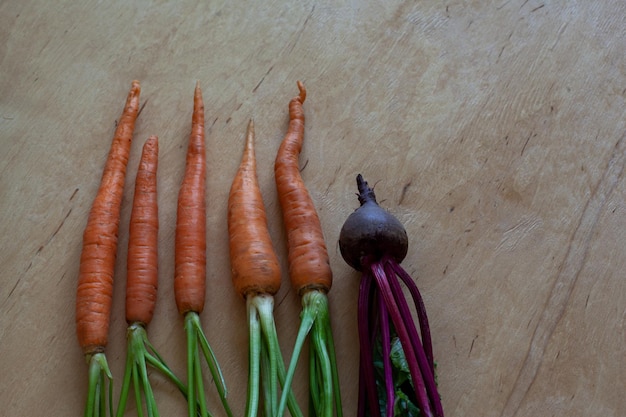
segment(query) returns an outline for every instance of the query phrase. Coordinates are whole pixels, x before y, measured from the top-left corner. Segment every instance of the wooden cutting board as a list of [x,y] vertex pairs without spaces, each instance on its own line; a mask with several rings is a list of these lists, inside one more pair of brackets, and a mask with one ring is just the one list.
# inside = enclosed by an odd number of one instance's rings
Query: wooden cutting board
[[[625,279],[626,187],[625,182],[626,2],[551,1],[289,2],[10,1],[0,3],[0,272],[0,401],[4,415],[81,415],[86,395],[87,368],[75,338],[74,301],[82,232],[130,81],[141,80],[143,108],[136,128],[122,210],[119,250],[108,356],[119,389],[125,354],[124,289],[128,219],[140,146],[151,133],[160,136],[159,196],[161,229],[159,301],[148,335],[177,373],[184,375],[185,347],[181,321],[173,300],[173,255],[176,197],[184,166],[194,84],[201,81],[206,105],[208,160],[208,303],[202,317],[209,339],[223,368],[236,415],[243,414],[247,376],[247,338],[244,303],[232,289],[227,243],[226,197],[241,154],[246,124],[253,117],[256,125],[258,169],[271,232],[285,275],[274,309],[283,353],[289,359],[301,308],[287,278],[285,238],[273,180],[273,159],[287,124],[287,101],[297,93],[296,79],[307,85],[305,144],[301,158],[303,177],[318,208],[330,254],[335,281],[329,297],[339,363],[345,415],[356,415],[358,360],[356,309],[359,276],[342,261],[336,242],[343,220],[357,207],[355,177],[360,172],[375,186],[379,201],[403,222],[410,237],[410,252],[403,263],[423,293],[431,324],[441,394],[447,416],[626,416]],[[159,375],[152,375],[161,415],[184,414],[185,402]],[[298,397],[306,405],[307,377],[303,366],[294,381]],[[212,393],[213,409],[221,415]]]

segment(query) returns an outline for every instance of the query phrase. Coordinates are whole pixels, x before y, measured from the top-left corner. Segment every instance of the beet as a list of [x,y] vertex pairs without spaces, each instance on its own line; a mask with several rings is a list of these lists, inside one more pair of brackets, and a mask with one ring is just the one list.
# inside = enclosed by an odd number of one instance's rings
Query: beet
[[[444,417],[443,410],[435,378],[435,368],[429,324],[423,299],[414,281],[399,264],[407,256],[408,240],[406,231],[400,222],[377,204],[374,192],[359,173],[357,177],[358,195],[361,206],[348,217],[340,232],[339,243],[341,254],[349,265],[362,272],[358,302],[358,326],[360,353],[358,417],[391,417],[397,414]],[[417,317],[419,332],[403,289],[408,289]]]
[[349,265],[358,270],[362,270],[362,259],[367,256],[371,260],[379,260],[385,255],[392,256],[399,264],[405,257],[408,250],[408,237],[405,229],[398,219],[378,205],[374,191],[363,178],[360,173],[357,177],[357,184],[359,192],[358,196],[361,206],[348,217],[341,230],[339,238],[339,248],[344,259]]

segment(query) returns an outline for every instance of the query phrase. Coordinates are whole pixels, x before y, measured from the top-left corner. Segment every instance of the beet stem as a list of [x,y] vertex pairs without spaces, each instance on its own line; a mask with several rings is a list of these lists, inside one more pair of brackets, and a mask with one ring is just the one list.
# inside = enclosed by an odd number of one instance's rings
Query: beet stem
[[[418,356],[414,349],[410,335],[399,308],[393,291],[389,284],[389,279],[396,279],[395,275],[388,278],[381,261],[377,261],[369,265],[389,312],[396,331],[401,342],[409,368],[419,408],[426,417],[433,417],[424,381],[418,360]],[[429,369],[426,362],[427,368],[424,369]]]
[[436,416],[443,416],[443,411],[434,377],[434,367],[429,362],[424,349],[417,333],[413,319],[400,284],[396,278],[394,264],[397,265],[393,258],[386,258],[385,271],[389,279],[388,280],[391,290],[395,297],[400,313],[408,332],[424,381],[426,389],[434,407]]
[[383,299],[383,295],[379,292],[378,294],[379,300],[379,309],[380,319],[382,356],[386,396],[386,416],[394,416],[395,392],[393,378],[391,356],[391,340],[389,318],[388,311]]
[[370,295],[374,283],[372,275],[366,271],[362,277],[360,285],[358,305],[358,326],[360,350],[360,371],[364,385],[363,393],[365,394],[365,398],[359,398],[358,417],[364,417],[366,414],[366,402],[367,400],[372,417],[381,417],[378,405],[378,399],[375,382],[375,378],[373,366],[373,353],[371,339],[371,331],[369,323],[369,317]]
[[404,269],[391,258],[389,258],[390,260],[389,264],[393,270],[401,279],[411,294],[416,308],[424,349],[433,373],[434,373],[434,360],[431,336],[425,305],[420,292],[413,280]]

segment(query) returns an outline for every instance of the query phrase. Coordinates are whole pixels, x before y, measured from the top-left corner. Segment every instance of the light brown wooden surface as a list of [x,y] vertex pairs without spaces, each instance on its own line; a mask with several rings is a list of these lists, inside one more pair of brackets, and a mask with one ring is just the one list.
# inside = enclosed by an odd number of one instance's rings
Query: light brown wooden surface
[[[143,109],[136,128],[123,204],[113,317],[107,355],[119,388],[125,354],[124,287],[128,218],[140,147],[150,134],[159,135],[160,286],[155,318],[147,333],[178,374],[185,375],[182,324],[173,300],[173,240],[177,191],[183,171],[194,84],[201,81],[206,105],[208,161],[208,303],[202,317],[210,341],[224,369],[236,415],[243,413],[247,374],[247,339],[244,304],[231,287],[227,246],[226,197],[241,154],[247,120],[252,117],[256,123],[258,168],[272,236],[286,273],[284,236],[273,180],[273,160],[287,123],[287,102],[297,93],[296,79],[308,87],[306,137],[302,156],[303,176],[319,210],[336,278],[329,299],[339,358],[345,416],[355,416],[357,391],[356,301],[359,276],[342,261],[336,242],[342,222],[357,205],[354,176],[361,172],[376,188],[379,200],[405,224],[412,243],[404,266],[417,279],[430,317],[441,392],[446,416],[626,416],[626,293],[624,245],[626,224],[626,120],[626,3],[619,1],[429,1],[409,2],[75,1],[10,0],[0,3],[0,402],[3,416],[81,416],[88,372],[74,334],[74,299],[82,232],[130,81],[141,80]],[[284,352],[288,359],[298,323],[299,303],[285,275],[276,306],[277,327]],[[179,394],[154,373],[155,390],[162,415],[184,415],[186,408]],[[306,373],[302,369],[295,383],[299,398],[306,399]],[[212,396],[215,414],[223,415]]]

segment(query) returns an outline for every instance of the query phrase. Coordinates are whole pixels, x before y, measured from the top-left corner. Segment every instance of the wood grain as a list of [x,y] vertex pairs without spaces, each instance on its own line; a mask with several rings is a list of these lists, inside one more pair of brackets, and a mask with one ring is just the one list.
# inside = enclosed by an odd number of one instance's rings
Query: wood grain
[[[287,124],[287,101],[297,92],[296,79],[307,85],[305,142],[301,160],[302,174],[320,213],[335,278],[330,296],[346,415],[355,415],[357,365],[356,300],[359,276],[342,261],[336,242],[342,222],[357,205],[353,178],[360,172],[375,186],[379,200],[405,224],[411,241],[404,267],[417,278],[430,318],[441,393],[446,416],[626,416],[625,280],[626,188],[623,177],[626,159],[626,3],[615,0],[603,2],[529,0],[421,2],[284,1],[128,2],[11,0],[0,3],[0,325],[0,401],[5,415],[80,415],[84,404],[87,369],[74,336],[74,297],[82,231],[130,80],[141,80],[143,110],[138,120],[123,203],[111,332],[107,354],[114,376],[121,379],[125,352],[124,289],[130,204],[141,144],[151,133],[159,136],[160,287],[150,338],[178,374],[185,375],[183,326],[173,300],[173,246],[177,191],[182,177],[195,80],[203,84],[207,125],[208,262],[207,303],[202,320],[230,387],[235,414],[243,413],[247,372],[246,308],[231,286],[227,243],[226,198],[240,158],[241,140],[248,119],[255,118],[258,171],[271,233],[283,267],[283,284],[275,300],[280,343],[288,359],[295,336],[300,305],[287,279],[285,240],[273,178],[273,161]],[[180,414],[186,408],[179,394],[154,372],[155,389],[161,414]],[[301,368],[295,382],[298,398],[306,402],[306,372]]]

